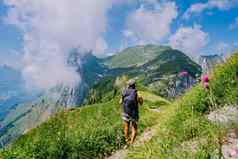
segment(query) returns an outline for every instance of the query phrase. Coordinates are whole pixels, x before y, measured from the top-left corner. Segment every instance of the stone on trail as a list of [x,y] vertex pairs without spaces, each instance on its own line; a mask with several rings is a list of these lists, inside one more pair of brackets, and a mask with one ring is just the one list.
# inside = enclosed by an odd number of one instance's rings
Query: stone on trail
[[209,114],[208,117],[209,120],[215,123],[220,124],[224,126],[226,126],[238,123],[238,111],[237,106],[228,105],[224,107],[214,111]]

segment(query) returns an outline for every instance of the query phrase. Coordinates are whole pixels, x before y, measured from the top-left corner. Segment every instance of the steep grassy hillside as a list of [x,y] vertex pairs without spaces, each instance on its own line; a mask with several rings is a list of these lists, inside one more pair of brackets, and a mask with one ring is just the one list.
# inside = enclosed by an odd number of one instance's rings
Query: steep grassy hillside
[[[170,76],[175,77],[182,71],[187,70],[190,74],[193,77],[201,72],[201,67],[180,51],[169,48],[170,47],[151,45],[147,45],[127,49],[117,54],[110,58],[104,59],[98,59],[90,53],[88,53],[80,57],[80,66],[78,63],[78,59],[80,55],[75,51],[70,58],[70,64],[79,68],[76,70],[79,72],[82,79],[81,83],[77,86],[73,88],[64,87],[54,88],[45,93],[36,100],[31,103],[24,104],[15,109],[11,110],[10,114],[2,122],[2,128],[0,131],[0,142],[4,145],[10,142],[29,129],[37,125],[46,119],[48,116],[65,107],[72,107],[82,105],[83,100],[87,97],[84,104],[104,103],[114,98],[122,92],[115,88],[114,85],[117,78],[125,75],[129,78],[136,78],[138,82],[140,89],[145,91],[154,93],[165,98],[169,97],[168,93],[171,89],[168,89],[168,82],[178,80],[176,79],[170,79]],[[123,68],[115,65],[126,66],[119,62],[126,62],[128,67]],[[126,61],[129,59],[135,59],[139,58],[134,61]],[[108,63],[115,64],[112,68]],[[134,67],[129,67],[132,63]]]
[[159,55],[155,58],[141,67],[144,70],[149,70],[150,75],[151,74],[153,74],[154,77],[160,77],[164,75],[168,75],[180,73],[181,71],[186,70],[191,75],[194,77],[195,77],[195,75],[200,73],[201,69],[199,65],[197,64],[186,55],[180,51],[179,50],[175,50],[171,49],[169,50],[161,51]]
[[139,46],[126,49],[119,53],[111,57],[104,59],[103,62],[104,64],[114,71],[121,73],[119,69],[124,70],[123,73],[127,72],[133,74],[145,74],[145,71],[148,75],[152,74],[156,77],[161,76],[168,74],[175,74],[181,72],[182,70],[186,70],[194,76],[201,71],[200,66],[193,61],[187,56],[182,52],[178,50],[174,50],[171,48],[166,46],[148,45],[143,46]]
[[204,159],[209,158],[219,158],[219,150],[221,150],[221,145],[224,142],[227,130],[237,128],[237,124],[223,125],[211,123],[207,118],[206,114],[211,111],[217,109],[226,105],[226,104],[233,105],[237,107],[238,103],[238,53],[232,56],[226,63],[227,64],[218,67],[211,77],[210,84],[210,90],[206,91],[200,84],[194,88],[172,104],[159,115],[157,119],[157,133],[151,140],[143,145],[132,147],[128,152],[127,157],[128,159],[161,158],[161,159],[174,158],[178,159],[185,158],[189,159],[194,158],[200,158]]
[[[187,158],[185,159],[197,158],[202,159],[219,157],[219,151],[227,130],[237,127],[237,124],[226,125],[224,126],[210,122],[207,118],[208,113],[227,104],[237,106],[238,104],[238,54],[234,54],[224,65],[219,66],[211,76],[210,84],[208,90],[199,84],[186,93],[185,95],[171,104],[165,100],[143,89],[138,93],[145,97],[145,106],[141,107],[140,133],[148,127],[152,126],[156,128],[156,135],[149,141],[142,145],[138,145],[130,147],[127,153],[127,158],[131,159],[158,158],[164,159],[171,158],[178,159]],[[121,148],[123,144],[123,138],[120,115],[120,108],[118,105],[118,97],[113,100],[108,102],[85,107],[78,109],[73,109],[61,112],[57,114],[45,123],[23,135],[8,148],[2,150],[1,155],[4,158],[97,158],[101,158],[115,150]],[[149,110],[150,106],[157,105],[159,103],[166,103],[170,105],[162,107],[159,114]]]
[[[2,150],[1,155],[4,158],[17,158],[21,159],[34,158],[47,158],[51,159],[68,158],[83,158],[87,159],[94,158],[101,158],[115,150],[121,148],[124,144],[122,126],[122,121],[120,115],[120,107],[118,104],[119,99],[117,98],[112,101],[105,103],[88,106],[82,108],[67,110],[57,114],[45,123],[25,134],[12,144],[9,148]],[[147,92],[139,92],[143,94],[146,94],[146,101],[144,106],[140,107],[141,117],[140,121],[139,134],[146,128],[155,124],[155,120],[157,116],[156,113],[150,111],[148,108],[149,103],[153,103],[162,101],[167,102],[163,99]],[[147,98],[148,97],[154,97],[152,98]]]
[[16,108],[11,111],[5,119],[1,122],[2,127],[0,131],[0,135],[1,147],[10,142],[29,130],[30,129],[35,127],[42,122],[48,119],[48,117],[58,110],[62,109],[53,103],[49,98],[45,97],[42,97],[38,99],[38,100],[31,103],[26,104],[17,106]]
[[[179,73],[183,71],[187,71],[193,80],[195,80],[197,76],[201,74],[201,67],[179,50],[174,50],[170,48],[151,45],[147,45],[142,47],[143,46],[132,48],[126,49],[125,51],[118,54],[108,59],[103,62],[110,63],[118,63],[114,61],[114,60],[122,56],[129,56],[125,59],[133,59],[134,52],[131,50],[135,50],[145,48],[149,53],[147,54],[152,54],[150,61],[143,61],[146,62],[142,65],[125,68],[115,68],[107,71],[108,75],[102,78],[99,82],[92,86],[87,98],[87,103],[104,102],[105,100],[113,98],[117,92],[115,92],[114,84],[117,78],[125,75],[129,78],[135,78],[143,89],[147,89],[147,91],[152,91],[156,94],[165,98],[169,98],[169,93],[170,89],[169,87],[169,83],[181,82],[179,78]],[[138,52],[142,54],[139,56],[146,56],[147,53]],[[181,88],[177,88],[179,93],[180,91],[186,88],[182,87]],[[123,61],[121,58],[118,62]]]
[[144,64],[152,60],[156,57],[163,51],[170,49],[170,47],[153,45],[144,45],[146,46],[141,46],[133,47],[126,49],[119,53],[114,56],[108,58],[104,61],[106,66],[107,66],[110,68],[126,68],[134,66],[139,66]]

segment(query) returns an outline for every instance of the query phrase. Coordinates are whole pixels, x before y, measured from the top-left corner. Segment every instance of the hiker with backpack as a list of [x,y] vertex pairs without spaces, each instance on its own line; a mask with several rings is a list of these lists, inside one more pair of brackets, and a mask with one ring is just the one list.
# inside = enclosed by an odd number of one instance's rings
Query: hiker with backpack
[[[122,114],[122,118],[124,122],[124,133],[126,142],[132,144],[134,143],[137,135],[137,125],[139,118],[139,111],[138,104],[142,104],[143,103],[143,99],[140,97],[139,99],[138,96],[136,88],[135,80],[129,80],[128,85],[128,87],[123,91],[122,96],[122,110],[123,110]],[[131,124],[131,127],[132,131],[131,135],[131,139],[129,141],[129,130]]]

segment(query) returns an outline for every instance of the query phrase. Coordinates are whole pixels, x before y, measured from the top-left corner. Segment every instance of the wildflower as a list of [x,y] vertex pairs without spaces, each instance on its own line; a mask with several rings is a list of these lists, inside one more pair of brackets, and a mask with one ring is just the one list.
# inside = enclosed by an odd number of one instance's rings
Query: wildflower
[[205,89],[209,89],[209,76],[206,74],[202,76],[201,79],[203,86]]
[[188,72],[187,71],[184,71],[180,72],[179,76],[181,77],[185,77],[188,76]]
[[206,74],[201,77],[201,81],[204,83],[208,83],[209,81],[209,76]]
[[233,157],[238,157],[238,148],[236,148],[229,154]]
[[206,82],[204,83],[203,84],[203,85],[205,89],[209,89],[209,84],[210,83]]

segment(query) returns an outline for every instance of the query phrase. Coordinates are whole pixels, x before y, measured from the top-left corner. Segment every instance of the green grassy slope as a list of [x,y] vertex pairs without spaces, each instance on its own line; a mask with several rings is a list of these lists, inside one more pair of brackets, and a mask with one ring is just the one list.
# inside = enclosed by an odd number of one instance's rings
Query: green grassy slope
[[[89,92],[87,98],[87,102],[91,100],[90,98],[93,97],[95,102],[101,102],[114,97],[114,90],[113,86],[117,77],[124,76],[125,74],[129,78],[136,78],[138,83],[151,90],[158,95],[168,98],[168,86],[171,81],[178,80],[177,75],[181,72],[185,70],[194,78],[196,78],[196,76],[201,74],[201,67],[192,60],[182,52],[178,50],[174,50],[170,48],[166,47],[150,45],[140,46],[128,49],[110,58],[104,60],[105,63],[120,64],[120,66],[127,66],[130,68],[117,68],[111,69],[108,73],[110,74],[94,85]],[[141,57],[140,60],[144,61],[143,65],[130,67],[128,65],[133,62],[126,60],[134,60],[134,53],[135,49],[141,56],[147,57],[147,53],[150,58],[145,59]],[[119,62],[128,63],[123,65]],[[142,52],[145,47],[146,52]],[[140,62],[136,60],[138,64]]]
[[[206,114],[213,110],[228,104],[238,105],[238,54],[234,54],[225,64],[218,67],[211,77],[210,84],[210,91],[206,91],[201,85],[198,85],[186,93],[185,95],[168,106],[163,107],[162,111],[158,114],[149,110],[150,106],[162,102],[168,103],[167,101],[145,90],[138,92],[145,97],[146,104],[141,108],[141,118],[139,131],[140,133],[148,127],[156,126],[156,135],[149,141],[142,145],[131,147],[128,151],[127,158],[133,159],[156,158],[166,159],[169,158],[180,159],[185,158],[189,159],[196,158],[216,158],[218,154],[219,144],[221,136],[226,130],[231,128],[236,125],[226,128],[215,125],[207,120]],[[58,113],[47,122],[32,130],[21,137],[8,148],[2,150],[1,155],[4,158],[84,158],[101,158],[115,150],[121,148],[123,144],[122,123],[120,117],[120,109],[117,98],[109,102],[93,105],[78,109],[74,109]],[[208,100],[212,98],[214,103]]]
[[[185,158],[190,159],[195,158],[199,159],[210,158],[218,158],[218,152],[223,135],[225,134],[227,129],[231,129],[238,125],[233,125],[229,127],[224,127],[216,125],[208,121],[206,115],[210,111],[222,107],[226,104],[238,105],[238,53],[232,56],[226,63],[227,64],[218,67],[211,77],[210,84],[210,91],[206,91],[200,84],[194,88],[172,104],[159,115],[157,119],[157,134],[149,141],[146,144],[135,147],[133,147],[128,151],[127,158],[132,159],[141,159],[148,158],[155,159],[159,158],[164,159],[170,158],[179,159]],[[212,103],[209,99],[212,99]]]
[[195,75],[200,73],[201,69],[199,65],[193,61],[186,55],[180,51],[179,50],[175,50],[171,49],[169,50],[161,51],[161,53],[155,58],[154,59],[143,66],[141,67],[144,69],[149,70],[150,73],[154,73],[153,76],[159,76],[175,74],[185,70],[191,75],[195,77]]
[[119,71],[116,69],[124,69],[123,73],[127,72],[132,74],[135,73],[140,74],[145,72],[146,71],[149,75],[151,74],[155,74],[160,76],[162,75],[169,74],[173,74],[186,70],[191,74],[194,76],[201,71],[200,66],[193,61],[187,56],[185,54],[178,50],[174,50],[171,48],[166,46],[150,45],[146,45],[144,46],[139,46],[126,49],[119,53],[111,57],[104,59],[103,62],[104,64],[115,71]]
[[[2,150],[1,155],[4,158],[17,158],[21,159],[34,158],[48,158],[52,159],[67,158],[101,158],[115,150],[120,148],[124,145],[122,126],[122,121],[120,115],[120,107],[118,103],[119,99],[117,98],[106,103],[99,104],[88,106],[81,108],[64,111],[57,114],[49,120],[21,137],[8,148]],[[157,117],[156,113],[150,111],[148,105],[152,102],[159,102],[161,100],[167,102],[165,100],[149,93],[143,92],[149,96],[153,97],[152,101],[148,98],[143,106],[140,109],[141,117],[140,122],[139,133],[143,132],[144,128],[150,127],[155,124],[155,120]]]
[[[157,83],[159,82],[153,79],[175,74],[184,70],[190,70],[192,75],[200,72],[200,67],[183,53],[177,50],[174,50],[168,47],[152,45],[146,45],[144,46],[140,46],[129,48],[110,58],[102,60],[97,58],[89,53],[81,58],[81,64],[83,67],[78,70],[81,74],[82,80],[81,87],[75,89],[76,95],[80,101],[84,99],[84,95],[88,97],[85,101],[86,104],[99,103],[103,103],[114,98],[114,97],[120,93],[119,91],[115,92],[114,85],[116,78],[123,75],[127,75],[131,78],[138,78],[138,83],[146,87],[151,87],[148,89],[153,89],[153,92],[164,97],[166,97],[161,90],[167,90],[168,86],[166,82],[170,80],[165,80],[162,86]],[[6,117],[1,126],[3,127],[0,131],[0,142],[4,145],[9,143],[28,129],[36,126],[53,113],[59,109],[62,109],[61,105],[55,103],[57,99],[49,100],[48,97],[54,96],[55,92],[62,92],[61,88],[56,88],[48,93],[44,93],[39,99],[29,104],[24,104],[13,110],[11,110],[10,114]],[[66,96],[61,93],[58,101],[64,103],[69,96],[70,98],[70,92],[67,93],[67,88],[66,90]],[[137,65],[131,68],[120,68],[120,66],[124,66],[128,67],[131,65]],[[104,65],[110,63],[114,66]],[[44,99],[44,104],[40,101]],[[156,103],[160,105],[164,103]]]
[[49,101],[51,100],[46,100],[42,98],[37,101],[38,104],[32,103],[21,105],[12,110],[2,123],[2,128],[0,132],[0,139],[2,146],[9,142],[18,137],[29,129],[34,127],[36,126],[43,121],[45,121],[50,115],[49,111],[48,114],[46,111],[50,106],[53,110],[53,105]]
[[167,50],[171,49],[170,48],[165,46],[149,45],[145,45],[147,46],[141,46],[133,47],[126,49],[112,57],[108,58],[104,61],[106,65],[110,68],[127,68],[133,66],[138,66],[147,63],[147,62],[152,60],[159,55],[162,51]]

